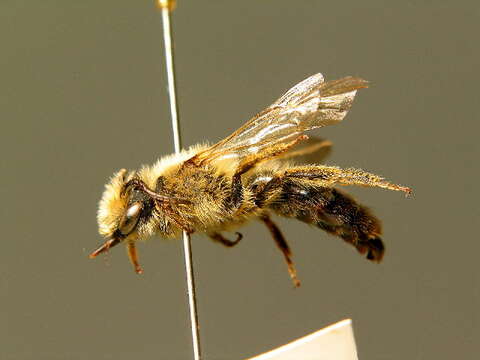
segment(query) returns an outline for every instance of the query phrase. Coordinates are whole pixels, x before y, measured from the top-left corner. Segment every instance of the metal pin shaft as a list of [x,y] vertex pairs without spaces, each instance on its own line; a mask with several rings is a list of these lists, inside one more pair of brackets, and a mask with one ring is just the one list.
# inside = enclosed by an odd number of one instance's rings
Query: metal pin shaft
[[[179,153],[181,149],[181,137],[178,116],[178,109],[176,99],[175,77],[173,57],[172,36],[170,20],[170,13],[173,9],[174,5],[174,1],[163,0],[159,0],[157,4],[161,7],[163,28],[165,51],[166,66],[168,82],[168,86],[174,143],[175,152]],[[191,247],[191,242],[190,235],[184,231],[183,234],[183,244],[185,263],[187,282],[187,289],[190,314],[194,360],[201,360],[199,331],[194,276]]]

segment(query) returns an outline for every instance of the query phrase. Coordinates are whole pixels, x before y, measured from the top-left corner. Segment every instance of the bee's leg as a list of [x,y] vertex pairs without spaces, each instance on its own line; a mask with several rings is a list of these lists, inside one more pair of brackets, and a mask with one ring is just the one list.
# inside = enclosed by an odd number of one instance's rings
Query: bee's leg
[[243,237],[242,233],[237,232],[235,233],[237,236],[236,240],[230,240],[226,238],[222,235],[222,234],[214,232],[216,233],[208,233],[208,236],[213,240],[220,243],[225,246],[228,247],[232,247],[238,244]]
[[337,185],[353,185],[384,188],[389,190],[402,191],[409,195],[412,191],[410,188],[388,182],[381,177],[377,175],[358,169],[348,168],[350,169],[342,169],[337,167],[327,166],[307,166],[303,167],[297,167],[286,171],[284,177],[305,179],[317,181],[319,186],[324,186],[331,187]]
[[292,253],[285,239],[277,225],[272,221],[268,215],[262,215],[260,218],[269,229],[274,240],[278,247],[282,252],[284,256],[287,263],[289,273],[295,287],[300,287],[300,282],[297,277],[297,273],[293,262],[291,258],[292,257]]
[[380,262],[384,254],[384,246],[380,236],[382,232],[380,221],[365,207],[359,204],[351,197],[332,187],[317,186],[311,179],[296,179],[288,178],[274,178],[276,185],[264,195],[263,206],[269,208],[279,215],[291,218],[295,218],[303,222],[315,225],[329,233],[337,236],[351,244],[362,254],[366,254],[367,259],[376,262]]
[[249,155],[243,159],[232,178],[232,193],[229,199],[234,208],[238,207],[243,199],[243,187],[241,179],[242,175],[253,168],[259,163],[266,160],[274,158],[287,151],[297,144],[299,142],[303,140],[307,140],[309,136],[301,135],[289,143],[285,144],[280,144],[263,150],[258,153]]
[[138,259],[136,248],[134,241],[129,241],[127,244],[127,251],[130,261],[134,267],[136,273],[138,274],[142,274],[143,270],[139,264]]

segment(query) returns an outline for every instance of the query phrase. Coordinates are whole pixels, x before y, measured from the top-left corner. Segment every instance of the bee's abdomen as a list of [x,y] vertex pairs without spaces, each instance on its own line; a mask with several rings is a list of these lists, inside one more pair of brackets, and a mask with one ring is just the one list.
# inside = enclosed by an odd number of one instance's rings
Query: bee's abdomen
[[366,254],[367,259],[380,262],[384,253],[384,245],[380,238],[381,230],[380,221],[370,213],[369,209],[359,204],[351,197],[335,188],[318,186],[311,181],[306,181],[284,177],[278,177],[272,179],[258,194],[258,205],[269,209],[277,214],[285,217],[294,218],[306,223],[312,224],[333,235],[339,236],[345,241],[355,246],[361,254]]

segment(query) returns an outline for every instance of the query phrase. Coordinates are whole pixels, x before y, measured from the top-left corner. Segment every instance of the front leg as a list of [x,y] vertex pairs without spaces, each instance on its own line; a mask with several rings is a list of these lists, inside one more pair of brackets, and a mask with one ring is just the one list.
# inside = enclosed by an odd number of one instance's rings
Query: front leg
[[136,249],[136,247],[134,241],[129,241],[127,244],[127,253],[136,273],[138,274],[142,274],[143,270],[140,265],[138,259],[138,255]]

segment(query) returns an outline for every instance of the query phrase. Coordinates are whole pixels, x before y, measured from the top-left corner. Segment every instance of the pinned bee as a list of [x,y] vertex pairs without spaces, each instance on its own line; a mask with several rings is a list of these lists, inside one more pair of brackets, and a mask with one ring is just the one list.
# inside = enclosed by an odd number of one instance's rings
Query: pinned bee
[[120,170],[107,185],[99,205],[98,215],[99,231],[107,240],[89,256],[93,258],[122,242],[126,244],[129,257],[137,273],[142,273],[135,247],[135,242],[156,235],[167,238],[177,237],[183,230],[189,233],[204,233],[213,240],[228,247],[236,245],[243,237],[239,232],[234,240],[228,239],[221,233],[236,229],[250,220],[257,219],[266,225],[287,263],[289,273],[295,286],[299,285],[289,246],[278,227],[271,219],[271,214],[292,218],[314,225],[330,234],[337,236],[353,246],[370,261],[380,262],[384,254],[380,221],[365,207],[337,188],[337,186],[356,185],[382,188],[410,193],[410,188],[391,183],[376,175],[357,169],[318,165],[297,165],[284,160],[312,155],[323,156],[329,151],[330,144],[327,140],[309,139],[303,132],[339,122],[344,118],[351,106],[357,90],[368,86],[365,80],[353,76],[326,82],[321,74],[316,74],[296,85],[275,102],[255,116],[231,135],[212,146],[197,145],[180,153],[162,158],[152,166],[145,166],[137,171]]

